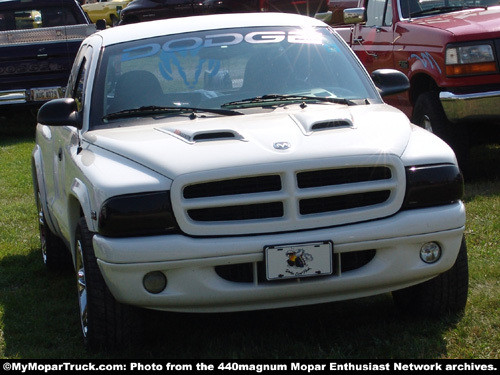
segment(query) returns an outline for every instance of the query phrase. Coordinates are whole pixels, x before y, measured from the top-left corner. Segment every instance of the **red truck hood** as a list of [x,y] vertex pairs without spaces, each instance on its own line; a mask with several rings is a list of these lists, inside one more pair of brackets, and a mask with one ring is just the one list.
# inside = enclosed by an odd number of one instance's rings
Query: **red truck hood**
[[483,8],[478,8],[428,17],[414,19],[411,23],[447,30],[457,36],[465,35],[470,36],[477,33],[478,39],[484,39],[486,35],[496,34],[500,34],[500,6],[494,6],[487,9]]

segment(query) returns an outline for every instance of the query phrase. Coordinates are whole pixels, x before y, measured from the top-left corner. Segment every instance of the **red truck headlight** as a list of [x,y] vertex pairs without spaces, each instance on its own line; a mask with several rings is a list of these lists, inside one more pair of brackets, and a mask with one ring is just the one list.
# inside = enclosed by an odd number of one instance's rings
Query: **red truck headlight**
[[494,49],[492,45],[487,43],[482,44],[459,45],[451,45],[446,48],[446,72],[447,76],[458,76],[484,74],[495,73],[499,71],[495,60]]

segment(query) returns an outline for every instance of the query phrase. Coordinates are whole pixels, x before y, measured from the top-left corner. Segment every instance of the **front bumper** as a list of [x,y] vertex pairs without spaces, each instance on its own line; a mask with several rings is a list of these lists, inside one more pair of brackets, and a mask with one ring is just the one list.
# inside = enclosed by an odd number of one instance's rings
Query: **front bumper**
[[8,90],[0,91],[0,105],[26,104],[29,103],[37,104],[41,104],[52,99],[64,97],[65,88],[58,86],[49,87],[26,89]]
[[487,120],[500,120],[500,90],[494,90],[475,93],[460,94],[456,94],[446,91],[440,93],[440,99],[446,115],[450,121],[455,122],[476,120],[480,121]]
[[[304,305],[350,299],[380,294],[423,282],[447,270],[453,266],[460,247],[465,225],[465,209],[461,202],[452,205],[401,212],[389,218],[343,226],[297,232],[280,233],[255,236],[209,238],[195,238],[178,235],[114,239],[96,235],[93,242],[99,266],[110,290],[118,301],[129,304],[152,309],[186,312],[219,312],[253,310]],[[248,282],[232,281],[219,275],[214,267],[246,263],[254,265],[254,276],[264,260],[264,246],[291,244],[329,240],[334,244],[334,275],[302,279],[268,281],[255,278]],[[375,249],[375,256],[364,266],[342,273],[339,264],[342,254]],[[152,271],[161,271],[167,276],[167,288],[157,295],[146,291],[143,285],[143,276]],[[419,251],[422,244],[433,240],[441,245],[442,257],[435,264],[426,264],[420,260]]]

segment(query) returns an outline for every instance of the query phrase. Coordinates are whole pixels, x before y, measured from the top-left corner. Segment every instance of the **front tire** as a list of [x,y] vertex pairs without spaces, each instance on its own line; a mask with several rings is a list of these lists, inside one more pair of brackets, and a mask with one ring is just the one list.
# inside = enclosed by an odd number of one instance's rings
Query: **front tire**
[[127,347],[139,339],[142,332],[142,321],[138,310],[133,307],[117,302],[109,290],[100,271],[94,251],[92,243],[93,234],[88,229],[85,218],[81,218],[78,223],[76,234],[76,246],[75,263],[81,327],[84,343],[89,349],[97,349],[101,348],[114,349]]
[[403,313],[418,314],[434,317],[440,317],[449,314],[460,314],[464,312],[467,300],[468,290],[468,261],[466,243],[463,237],[457,258],[452,268],[432,279],[420,284],[407,288],[396,291],[392,293],[395,304]]

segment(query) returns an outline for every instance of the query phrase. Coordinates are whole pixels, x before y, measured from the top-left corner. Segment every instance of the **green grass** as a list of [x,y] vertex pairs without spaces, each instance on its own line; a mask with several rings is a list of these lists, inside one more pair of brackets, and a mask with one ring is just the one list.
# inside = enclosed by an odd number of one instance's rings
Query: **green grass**
[[230,314],[150,314],[151,332],[145,345],[130,352],[110,353],[85,351],[80,338],[75,282],[72,274],[52,274],[46,271],[42,263],[39,246],[36,212],[31,184],[30,157],[34,142],[32,129],[20,134],[15,131],[0,135],[0,358],[44,358],[49,359],[90,358],[138,358],[201,359],[220,358],[243,359],[268,358],[295,360],[313,358],[336,359],[441,358],[484,359],[500,358],[500,186],[500,145],[481,146],[473,150],[474,176],[466,183],[467,237],[469,254],[470,282],[469,299],[465,315],[440,321],[399,315],[389,295],[315,306],[267,311]]

